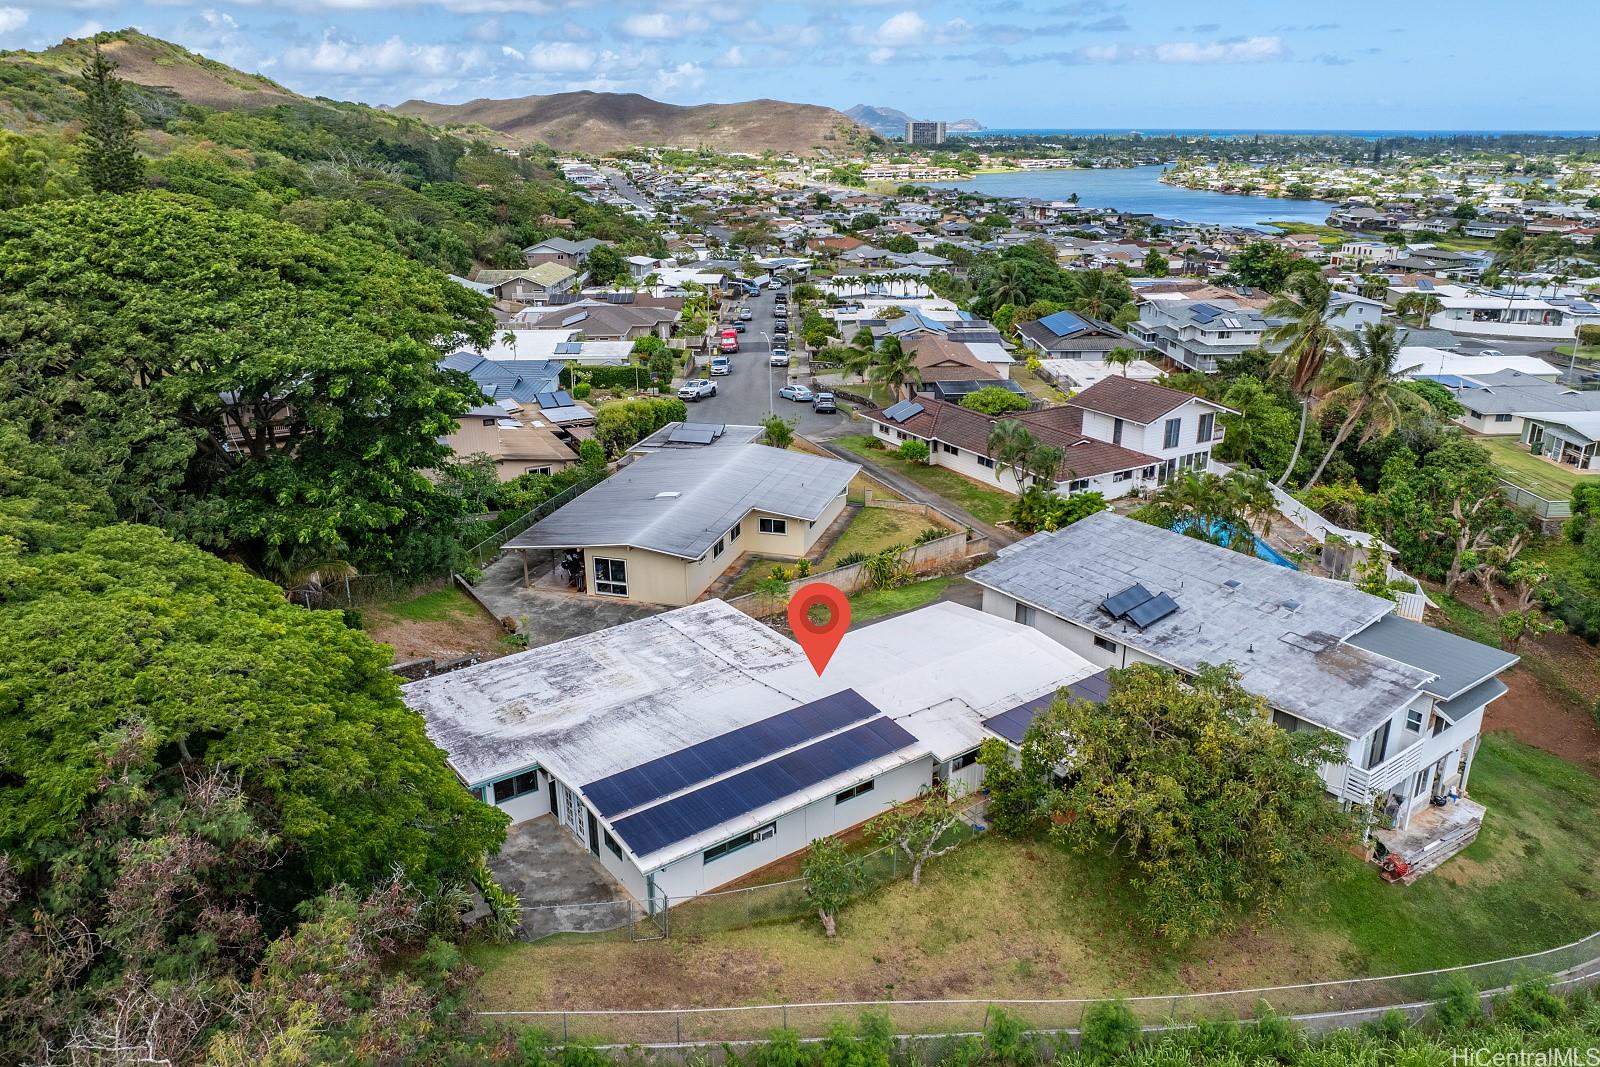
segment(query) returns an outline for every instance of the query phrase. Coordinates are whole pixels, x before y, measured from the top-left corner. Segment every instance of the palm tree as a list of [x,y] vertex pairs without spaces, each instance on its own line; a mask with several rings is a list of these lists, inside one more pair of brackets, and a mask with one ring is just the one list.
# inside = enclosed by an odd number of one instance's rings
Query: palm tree
[[1019,491],[1022,487],[1023,476],[1027,469],[1027,460],[1040,443],[1021,422],[1015,419],[1000,419],[991,425],[987,441],[988,456],[999,466],[1010,470]]
[[1126,377],[1129,365],[1139,359],[1139,352],[1135,349],[1124,346],[1119,346],[1106,353],[1104,357],[1105,363],[1119,366],[1121,375]]
[[1023,469],[1029,476],[1033,485],[1052,485],[1061,480],[1070,480],[1073,474],[1070,470],[1063,472],[1062,467],[1066,455],[1064,449],[1037,440],[1028,451],[1023,463]]
[[1126,296],[1118,286],[1120,275],[1114,278],[1107,272],[1098,270],[1074,271],[1070,276],[1072,290],[1067,302],[1069,308],[1078,314],[1101,320],[1106,319],[1126,303]]
[[1254,471],[1235,470],[1224,476],[1205,471],[1190,470],[1182,473],[1154,493],[1150,504],[1138,514],[1141,519],[1207,542],[1248,554],[1255,552],[1255,527],[1267,532],[1275,504],[1271,487],[1264,475]]
[[1028,303],[1024,264],[1016,260],[1007,260],[1001,262],[987,280],[982,295],[991,308],[1009,304],[1019,306]]
[[501,342],[509,348],[514,358],[516,353],[517,339],[516,333],[511,330],[506,330],[500,337]]
[[864,380],[869,369],[874,364],[877,354],[872,347],[858,347],[853,345],[844,349],[841,359],[841,370],[845,375],[859,378]]
[[1399,353],[1397,336],[1392,323],[1369,324],[1359,335],[1351,336],[1355,355],[1340,357],[1329,364],[1324,373],[1326,390],[1316,406],[1319,414],[1332,407],[1341,407],[1347,412],[1328,450],[1304,486],[1309,489],[1318,479],[1335,452],[1346,441],[1357,424],[1365,417],[1367,423],[1357,441],[1358,446],[1377,436],[1390,434],[1409,419],[1429,411],[1427,401],[1406,386],[1408,378],[1420,365],[1401,368],[1396,365]]
[[1435,293],[1418,291],[1405,294],[1396,304],[1396,309],[1401,315],[1416,314],[1419,327],[1426,326],[1428,320],[1442,309],[1441,301]]
[[898,399],[901,388],[905,390],[907,400],[915,396],[915,388],[923,383],[914,353],[904,350],[898,339],[892,336],[886,336],[879,341],[876,359],[868,371],[868,377],[873,383],[888,385]]
[[1326,321],[1333,289],[1321,274],[1309,271],[1293,271],[1282,290],[1264,310],[1265,317],[1289,320],[1265,332],[1267,343],[1286,343],[1275,364],[1275,371],[1289,379],[1292,392],[1300,399],[1301,412],[1295,445],[1286,468],[1276,483],[1280,488],[1286,483],[1298,461],[1303,444],[1313,388],[1328,358],[1343,353],[1344,342],[1339,330]]

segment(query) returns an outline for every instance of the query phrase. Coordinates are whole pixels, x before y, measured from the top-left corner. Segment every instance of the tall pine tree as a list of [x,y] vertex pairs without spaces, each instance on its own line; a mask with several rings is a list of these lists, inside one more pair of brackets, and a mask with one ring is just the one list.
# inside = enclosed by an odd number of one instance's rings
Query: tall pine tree
[[135,120],[127,104],[124,84],[115,74],[115,65],[104,56],[97,41],[90,61],[83,67],[80,76],[85,97],[80,110],[84,121],[83,140],[83,172],[94,190],[103,193],[124,193],[134,191],[143,185],[144,163],[137,153],[134,141]]

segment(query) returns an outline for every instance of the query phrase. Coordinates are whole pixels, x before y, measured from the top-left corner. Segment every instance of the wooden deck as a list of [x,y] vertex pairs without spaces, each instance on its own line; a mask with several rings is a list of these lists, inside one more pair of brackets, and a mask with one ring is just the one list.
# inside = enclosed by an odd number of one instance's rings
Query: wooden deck
[[1464,849],[1476,838],[1486,811],[1484,806],[1465,797],[1444,806],[1429,806],[1415,813],[1408,828],[1396,830],[1373,829],[1373,837],[1410,864],[1410,870],[1403,880],[1407,886],[1423,875],[1433,870]]

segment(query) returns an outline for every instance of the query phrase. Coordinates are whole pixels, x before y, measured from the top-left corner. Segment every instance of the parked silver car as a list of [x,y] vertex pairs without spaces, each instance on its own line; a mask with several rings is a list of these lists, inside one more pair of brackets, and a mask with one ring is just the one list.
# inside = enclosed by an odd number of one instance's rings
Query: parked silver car
[[806,386],[798,384],[789,384],[779,390],[778,396],[797,402],[811,402],[814,397],[812,390]]
[[713,397],[717,395],[717,385],[708,379],[692,379],[685,382],[678,391],[678,397],[683,400],[696,402],[706,397]]

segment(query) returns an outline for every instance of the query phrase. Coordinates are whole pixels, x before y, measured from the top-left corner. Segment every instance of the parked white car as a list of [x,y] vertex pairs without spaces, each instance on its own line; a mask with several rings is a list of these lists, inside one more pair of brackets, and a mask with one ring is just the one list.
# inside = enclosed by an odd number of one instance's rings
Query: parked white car
[[706,397],[713,397],[717,395],[717,385],[708,379],[692,379],[685,382],[678,391],[678,397],[686,401],[698,401]]

